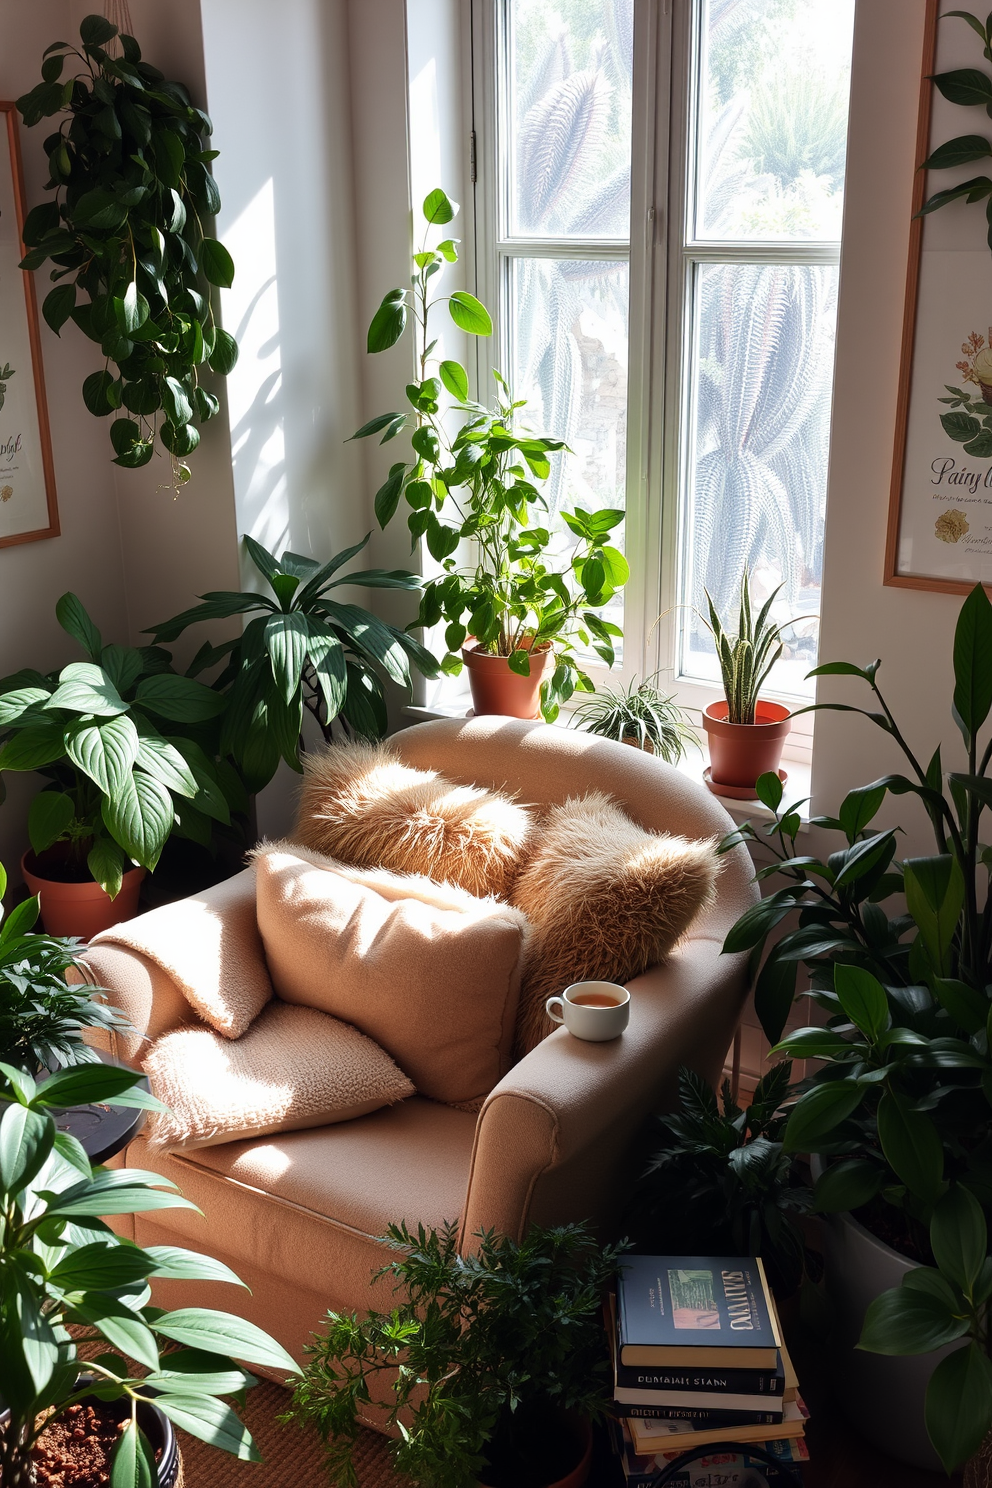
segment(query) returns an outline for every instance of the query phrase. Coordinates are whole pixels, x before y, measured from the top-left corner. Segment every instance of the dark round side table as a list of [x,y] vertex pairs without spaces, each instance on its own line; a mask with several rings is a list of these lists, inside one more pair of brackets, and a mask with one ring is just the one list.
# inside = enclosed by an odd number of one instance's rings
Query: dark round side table
[[[93,1165],[98,1167],[123,1150],[143,1127],[146,1111],[109,1102],[89,1104],[67,1108],[55,1117],[58,1130],[74,1137],[80,1142]],[[139,1086],[146,1091],[151,1090],[146,1076],[141,1076]],[[105,1063],[120,1063],[110,1057],[100,1054]]]

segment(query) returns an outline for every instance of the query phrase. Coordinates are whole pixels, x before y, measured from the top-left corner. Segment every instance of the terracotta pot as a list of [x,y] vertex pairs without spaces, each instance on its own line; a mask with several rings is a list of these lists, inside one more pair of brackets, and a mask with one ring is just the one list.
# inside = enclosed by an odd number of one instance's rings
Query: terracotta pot
[[525,677],[511,671],[507,658],[483,654],[474,645],[462,648],[462,657],[468,671],[475,715],[500,715],[522,719],[536,719],[540,717],[540,690],[544,674],[553,653],[548,649],[532,655],[530,675]]
[[136,915],[141,884],[146,874],[144,867],[135,867],[124,873],[120,892],[113,900],[100,885],[93,881],[81,882],[64,882],[38,876],[35,854],[29,851],[22,857],[21,866],[25,882],[30,892],[39,896],[42,922],[48,935],[90,939],[99,932]]
[[[149,1442],[156,1460],[158,1488],[184,1488],[184,1473],[181,1453],[175,1431],[170,1420],[154,1405],[142,1402],[138,1407],[138,1421]],[[93,1375],[84,1373],[79,1376],[77,1385],[87,1385],[96,1379]],[[0,1429],[4,1426],[10,1412],[3,1410],[0,1414]]]
[[791,717],[788,709],[777,703],[759,701],[756,705],[754,724],[740,724],[727,722],[728,705],[725,699],[708,706],[704,711],[702,721],[708,740],[710,759],[710,789],[717,793],[721,785],[737,788],[752,788],[763,773],[778,772],[784,740],[790,729]]

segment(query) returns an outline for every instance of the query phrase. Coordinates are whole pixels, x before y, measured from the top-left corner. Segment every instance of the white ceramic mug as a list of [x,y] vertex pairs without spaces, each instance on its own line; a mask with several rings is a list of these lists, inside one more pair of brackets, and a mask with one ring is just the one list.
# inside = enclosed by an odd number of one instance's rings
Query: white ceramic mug
[[562,995],[550,997],[546,1003],[547,1014],[555,1023],[563,1023],[573,1036],[589,1041],[608,1041],[620,1036],[629,1024],[630,991],[620,985],[603,981],[586,981],[569,986]]

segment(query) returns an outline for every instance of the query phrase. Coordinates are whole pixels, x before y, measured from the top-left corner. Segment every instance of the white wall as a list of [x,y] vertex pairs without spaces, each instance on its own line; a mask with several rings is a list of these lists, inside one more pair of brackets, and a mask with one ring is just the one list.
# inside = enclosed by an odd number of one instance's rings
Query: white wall
[[[72,326],[65,327],[60,341],[41,320],[41,333],[62,536],[54,539],[0,549],[0,676],[29,665],[46,671],[81,657],[77,646],[59,629],[54,612],[56,598],[71,588],[83,600],[106,639],[126,640],[128,633],[121,540],[107,426],[87,413],[80,394],[82,380],[99,365],[99,351]],[[67,0],[0,0],[0,98],[14,100],[39,81],[43,49],[54,40],[70,40],[75,33]],[[0,809],[0,858],[15,879],[19,856],[26,846],[26,810],[38,784],[37,776],[5,776],[9,799]],[[48,164],[41,145],[52,127],[45,121],[31,130],[20,129],[29,207],[43,199]],[[35,276],[39,306],[50,285],[45,269]]]

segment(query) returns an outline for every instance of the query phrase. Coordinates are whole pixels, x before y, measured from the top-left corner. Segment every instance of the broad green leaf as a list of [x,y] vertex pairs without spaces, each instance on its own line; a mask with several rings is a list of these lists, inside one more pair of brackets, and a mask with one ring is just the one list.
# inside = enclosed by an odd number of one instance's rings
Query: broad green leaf
[[755,793],[759,801],[771,811],[777,811],[783,797],[784,786],[778,772],[767,772],[759,777],[755,786]]
[[457,207],[450,200],[441,188],[434,188],[423,201],[423,214],[427,222],[431,225],[443,225],[453,220]]
[[123,1244],[107,1244],[95,1242],[68,1252],[50,1272],[50,1281],[64,1291],[117,1290],[148,1277],[156,1270],[153,1260],[140,1248]]
[[170,1392],[159,1397],[155,1404],[177,1426],[200,1439],[245,1461],[261,1461],[261,1457],[247,1429],[233,1410],[224,1403],[209,1396],[203,1397],[194,1394],[177,1395]]
[[874,818],[886,795],[886,786],[875,784],[850,791],[839,808],[838,815],[842,827],[852,843]]
[[104,797],[101,808],[104,823],[111,835],[135,862],[151,870],[156,866],[163,847],[172,829],[175,814],[171,798],[163,786],[148,776],[137,771],[129,777],[122,788],[112,797]]
[[76,288],[74,283],[62,283],[49,292],[42,305],[42,312],[47,323],[56,334],[60,336],[61,329],[73,312],[76,302]]
[[16,1194],[38,1174],[53,1149],[56,1132],[53,1121],[46,1114],[17,1103],[5,1105],[0,1123],[0,1183],[7,1193]]
[[949,854],[907,859],[903,863],[904,888],[908,909],[918,927],[934,972],[943,976],[950,975],[953,942],[964,901],[964,882],[959,866]]
[[931,80],[948,101],[964,106],[986,106],[992,102],[992,81],[987,74],[977,69],[958,69],[941,74],[934,75]]
[[[983,587],[977,584],[966,599],[959,614],[954,637],[953,657],[955,684],[953,703],[954,714],[967,743],[974,738],[992,708],[992,606]],[[986,79],[989,89],[989,101],[992,101],[992,84]]]
[[813,1210],[823,1213],[832,1213],[856,1210],[869,1202],[884,1185],[886,1176],[883,1166],[866,1160],[852,1159],[830,1164],[821,1174],[815,1185],[813,1193]]
[[267,621],[264,633],[264,644],[269,657],[273,678],[287,704],[291,702],[300,684],[301,671],[307,655],[308,623],[306,616],[297,611],[287,614],[275,614]]
[[449,310],[452,320],[458,328],[469,334],[487,338],[493,334],[492,321],[486,308],[478,299],[467,292],[459,290],[452,293],[449,300]]
[[344,650],[338,638],[325,626],[315,619],[307,617],[307,649],[310,661],[314,669],[325,707],[326,721],[330,721],[337,716],[344,701],[347,677]]
[[132,647],[122,647],[115,644],[109,644],[103,647],[100,657],[100,664],[122,696],[134,685],[144,668],[144,662],[140,649]]
[[210,284],[223,288],[231,288],[235,275],[235,268],[233,260],[229,252],[219,241],[209,238],[202,238],[198,256],[201,272]]
[[240,1286],[246,1286],[233,1271],[221,1262],[210,1257],[181,1247],[165,1246],[150,1246],[143,1252],[154,1262],[156,1275],[163,1279],[192,1280],[207,1280],[231,1283]]
[[930,1204],[937,1198],[943,1177],[944,1157],[943,1144],[931,1118],[926,1114],[913,1108],[905,1097],[891,1090],[885,1090],[880,1100],[877,1115],[878,1135],[886,1159],[899,1178],[913,1194]]
[[930,1236],[934,1257],[941,1272],[969,1297],[985,1262],[988,1234],[982,1207],[968,1189],[956,1183],[936,1203],[931,1223]]
[[126,712],[127,706],[102,668],[91,663],[72,663],[60,672],[58,688],[45,706],[49,709],[63,709],[83,714],[92,714],[104,717],[112,717]]
[[766,1037],[773,1043],[780,1038],[795,1000],[799,962],[784,960],[777,956],[774,945],[762,966],[755,983],[754,994],[755,1009]]
[[51,695],[51,690],[38,687],[26,687],[14,689],[0,696],[0,727],[19,722],[24,726],[29,721],[39,723],[47,720],[42,710]]
[[239,351],[237,341],[230,333],[218,327],[214,348],[208,358],[208,363],[212,371],[220,375],[226,376],[232,371],[237,362]]
[[163,1336],[191,1347],[229,1355],[240,1360],[291,1374],[300,1374],[300,1368],[282,1346],[252,1323],[228,1313],[203,1308],[186,1308],[164,1314],[153,1323],[154,1330]]
[[992,155],[992,146],[985,137],[974,135],[965,135],[948,141],[934,150],[920,168],[929,170],[953,168]]
[[968,1034],[974,1034],[986,1026],[990,1005],[988,996],[960,980],[934,977],[933,986],[939,1000],[957,1024]]
[[398,289],[389,292],[383,299],[370,324],[367,336],[367,351],[372,354],[389,349],[401,338],[407,322],[408,310],[405,302],[406,290]]
[[834,971],[834,987],[844,1012],[865,1036],[874,1043],[889,1026],[890,1020],[887,997],[884,989],[877,979],[864,969],[837,962]]
[[928,1434],[948,1473],[961,1466],[976,1453],[992,1425],[992,1363],[975,1342],[970,1342],[938,1363],[927,1388],[925,1418]]
[[794,1108],[785,1129],[783,1144],[786,1152],[799,1152],[815,1150],[812,1145],[832,1137],[838,1127],[858,1108],[866,1092],[852,1079],[841,1079],[828,1082],[813,1088],[802,1097]]
[[0,751],[0,770],[24,771],[36,770],[65,758],[64,733],[62,724],[53,717],[50,723],[26,728],[7,739]]
[[74,817],[75,811],[73,801],[67,794],[57,791],[41,791],[33,800],[28,815],[28,832],[31,845],[35,853],[41,853],[61,837]]
[[109,1488],[157,1488],[160,1481],[153,1452],[134,1419],[126,1421],[112,1455]]
[[124,872],[128,871],[132,865],[127,855],[119,845],[106,835],[99,835],[87,855],[87,868],[95,882],[100,884],[111,899],[115,899],[121,888]]
[[94,723],[83,720],[69,726],[65,732],[66,752],[81,771],[96,783],[104,795],[114,797],[124,789],[138,753],[138,734],[133,722],[127,715],[120,715],[99,723]]
[[142,731],[138,741],[136,763],[154,779],[167,789],[192,800],[197,794],[198,784],[189,765],[177,748],[160,736]]
[[902,1286],[886,1291],[874,1299],[867,1309],[861,1336],[857,1347],[866,1351],[889,1355],[900,1355],[926,1353],[964,1336],[968,1327],[967,1320],[954,1316],[937,1296],[914,1288]]
[[137,688],[135,702],[156,715],[175,722],[198,723],[216,717],[227,707],[225,698],[204,684],[189,678],[166,674],[144,677]]
[[469,397],[469,381],[467,372],[460,363],[450,360],[443,360],[440,364],[438,370],[443,385],[452,396],[462,403]]
[[13,908],[0,931],[0,946],[4,946],[32,930],[38,919],[40,905],[39,896],[30,896]]
[[[109,1103],[124,1104],[126,1095],[144,1094],[139,1088],[142,1077],[140,1072],[121,1066],[96,1062],[74,1066],[50,1075],[40,1088],[39,1098],[45,1105],[64,1110],[70,1106]],[[153,1109],[162,1109],[159,1104]]]
[[158,1348],[154,1335],[146,1324],[123,1303],[101,1291],[89,1291],[72,1303],[72,1310],[82,1321],[95,1327],[112,1345],[150,1370],[157,1370],[159,1366]]

